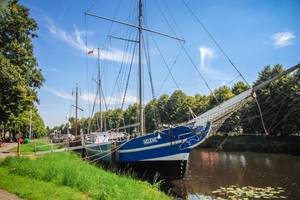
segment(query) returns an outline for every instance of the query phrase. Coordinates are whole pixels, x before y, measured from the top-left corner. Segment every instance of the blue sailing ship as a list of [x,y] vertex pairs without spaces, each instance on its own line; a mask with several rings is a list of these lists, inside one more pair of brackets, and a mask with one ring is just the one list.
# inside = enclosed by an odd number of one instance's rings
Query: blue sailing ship
[[[144,107],[144,89],[142,52],[143,44],[142,31],[149,32],[180,41],[184,43],[184,40],[170,35],[151,30],[142,26],[143,17],[142,12],[143,8],[142,4],[142,0],[139,0],[139,8],[138,25],[133,24],[88,13],[85,14],[99,19],[106,20],[126,26],[137,29],[137,40],[115,37],[128,42],[133,42],[138,45],[138,67],[139,115],[139,133],[137,137],[127,138],[123,136],[112,138],[107,134],[103,134],[102,129],[102,124],[99,132],[95,135],[105,135],[102,142],[95,142],[87,141],[85,146],[87,154],[94,161],[107,161],[122,167],[127,167],[135,169],[151,175],[158,173],[163,176],[172,177],[183,177],[185,172],[191,150],[205,141],[212,132],[216,131],[221,124],[235,111],[241,107],[246,102],[255,95],[255,91],[272,81],[279,78],[281,75],[266,81],[224,102],[189,121],[163,130],[158,130],[151,133],[145,134]],[[98,94],[101,95],[101,89],[100,71],[98,67]],[[285,72],[285,74],[300,67],[299,64]],[[98,48],[98,64],[99,66],[99,57],[100,53]]]

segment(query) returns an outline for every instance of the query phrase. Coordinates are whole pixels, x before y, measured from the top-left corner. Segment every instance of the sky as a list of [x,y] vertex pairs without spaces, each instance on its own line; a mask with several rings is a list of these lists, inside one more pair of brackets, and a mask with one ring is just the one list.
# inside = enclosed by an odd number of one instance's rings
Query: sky
[[[143,54],[145,102],[149,101],[152,96],[149,72],[150,68],[154,91],[156,97],[166,94],[170,94],[177,89],[183,90],[187,95],[204,94],[209,94],[210,90],[206,87],[199,71],[212,90],[224,85],[231,86],[236,82],[242,79],[228,61],[197,20],[185,6],[183,2],[187,3],[197,17],[218,43],[249,83],[255,81],[259,72],[267,65],[281,64],[288,68],[300,62],[300,1],[254,0],[188,0],[143,0],[143,27],[183,39],[186,43],[160,35],[143,31],[143,37],[144,47]],[[74,116],[74,106],[75,102],[74,91],[77,84],[80,89],[79,106],[84,110],[79,112],[79,117],[86,117],[91,115],[96,94],[97,68],[97,51],[99,47],[103,93],[107,107],[113,109],[121,106],[126,84],[127,89],[124,107],[137,101],[137,76],[138,72],[136,43],[113,38],[108,36],[120,37],[136,41],[138,31],[134,28],[84,15],[85,12],[107,17],[137,25],[137,0],[78,0],[74,1],[45,0],[41,1],[25,0],[20,0],[21,4],[30,9],[30,16],[36,20],[39,28],[37,32],[39,37],[33,40],[35,56],[45,78],[44,84],[38,92],[40,98],[38,105],[39,111],[47,126],[52,127],[66,122],[68,116]],[[99,111],[99,102],[96,101],[94,110]],[[168,75],[171,70],[172,76]],[[128,77],[129,70],[131,75]]]

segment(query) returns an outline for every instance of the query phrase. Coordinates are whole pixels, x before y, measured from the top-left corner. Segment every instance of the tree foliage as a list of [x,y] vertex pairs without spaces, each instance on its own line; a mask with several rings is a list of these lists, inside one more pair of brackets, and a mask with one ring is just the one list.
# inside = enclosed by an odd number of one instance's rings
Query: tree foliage
[[[30,111],[26,111],[22,112],[19,116],[15,118],[14,123],[15,121],[15,126],[22,132],[27,134],[24,134],[28,137],[29,136],[30,122],[31,124],[31,133],[36,137],[45,136],[47,132],[46,133],[45,125],[37,110],[38,109],[33,109]],[[31,123],[30,121],[31,118]]]
[[[219,104],[249,89],[251,87],[240,81],[235,83],[232,87],[222,86],[214,90],[214,94],[206,95],[197,94],[194,96],[188,96],[183,91],[177,90],[170,95],[164,94],[160,98],[149,101],[145,106],[145,120],[147,133],[157,129],[159,124],[178,124],[190,120],[194,114],[198,115]],[[268,129],[269,133],[274,135],[279,134],[286,135],[299,132],[300,128],[300,72],[298,71],[290,75],[285,76],[278,80],[273,82],[257,92],[258,100],[261,106],[263,113],[263,117]],[[251,101],[238,111],[232,114],[223,124],[218,131],[222,132],[257,133],[263,133],[261,122],[257,107],[255,101]],[[115,110],[109,110],[103,113],[105,116],[108,130],[120,126],[138,123],[138,103],[130,105],[123,111],[119,109]],[[258,78],[254,84],[258,84],[277,74],[283,73],[284,69],[280,64],[273,67],[267,66],[258,74]],[[97,113],[89,120],[95,123],[99,118],[100,113]],[[128,128],[126,131],[130,133],[134,132],[134,128]],[[97,126],[91,126],[92,131],[97,129]],[[82,127],[86,121],[81,121]]]
[[[30,109],[34,107],[34,103],[38,102],[37,89],[41,87],[44,80],[40,69],[37,68],[37,62],[34,56],[33,50],[32,39],[37,37],[36,31],[37,29],[37,24],[34,19],[30,18],[28,9],[19,4],[17,0],[13,0],[9,2],[8,7],[1,10],[0,15],[0,95],[0,122],[12,128],[14,128],[12,121],[24,122],[24,117]],[[38,127],[44,123],[41,123],[41,119],[35,109],[33,109],[39,125],[35,128],[40,131],[41,135],[45,131]],[[25,131],[24,128],[25,124],[19,124],[20,131]]]
[[[267,130],[270,134],[277,135],[287,135],[293,133],[299,132],[300,128],[299,124],[300,111],[299,113],[300,103],[299,105],[300,97],[300,88],[299,90],[300,83],[299,70],[294,73],[289,75],[284,76],[278,80],[274,81],[267,86],[257,91],[257,99],[262,109],[263,116]],[[261,123],[260,118],[256,115],[258,115],[258,111],[257,106],[255,102],[251,102],[243,111],[242,117],[244,122],[244,132],[264,132]],[[258,78],[254,84],[256,85],[277,74],[283,73],[284,69],[282,65],[276,65],[273,67],[267,66],[259,73]]]

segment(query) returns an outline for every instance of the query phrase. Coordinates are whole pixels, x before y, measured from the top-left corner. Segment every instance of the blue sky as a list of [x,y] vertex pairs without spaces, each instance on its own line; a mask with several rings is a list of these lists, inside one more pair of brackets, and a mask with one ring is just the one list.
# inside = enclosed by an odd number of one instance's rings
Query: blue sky
[[[109,107],[114,109],[120,105],[134,44],[130,43],[127,49],[126,42],[113,39],[109,40],[107,35],[111,35],[135,39],[136,33],[134,29],[89,17],[83,16],[86,10],[95,14],[110,17],[135,24],[137,23],[136,0],[100,0],[96,1],[88,0],[66,1],[50,0],[37,1],[29,0],[20,0],[21,4],[29,8],[32,17],[37,21],[39,28],[38,33],[39,37],[33,41],[35,55],[46,79],[44,85],[39,91],[40,102],[38,106],[45,123],[51,127],[65,122],[67,115],[74,116],[74,110],[71,106],[74,102],[73,90],[77,83],[81,89],[80,105],[84,110],[79,116],[88,116],[91,112],[92,102],[95,95],[95,82],[91,79],[96,78],[97,66],[96,54],[87,56],[85,51],[100,47],[101,51],[101,62],[104,94]],[[254,0],[233,0],[229,1],[221,0],[208,1],[200,0],[186,1],[205,25],[249,82],[255,81],[258,72],[266,65],[280,63],[287,67],[300,62],[300,1]],[[144,12],[146,27],[165,33],[182,37],[186,40],[185,47],[195,65],[207,80],[209,85],[213,89],[225,84],[231,85],[232,80],[238,81],[237,74],[219,50],[180,0],[144,0]],[[174,91],[177,87],[170,76],[164,81],[168,71],[160,54],[160,51],[169,67],[176,62],[172,71],[179,88],[189,95],[210,93],[182,50],[180,44],[175,40],[151,34],[144,33],[145,41],[149,41],[148,49],[151,60],[151,68],[156,96]],[[137,90],[137,67],[135,54],[125,104],[136,102]],[[147,67],[145,67],[145,101],[151,100],[151,93]],[[122,79],[116,84],[116,88],[112,94],[114,84],[124,58],[126,62],[122,65],[121,75]],[[87,38],[87,48],[85,43]]]

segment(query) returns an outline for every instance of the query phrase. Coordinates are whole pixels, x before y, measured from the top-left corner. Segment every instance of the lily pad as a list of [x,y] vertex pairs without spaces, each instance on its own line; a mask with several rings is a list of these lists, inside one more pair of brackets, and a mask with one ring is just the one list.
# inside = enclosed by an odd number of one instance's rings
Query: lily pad
[[286,199],[287,197],[283,195],[284,191],[282,187],[269,187],[271,186],[264,187],[244,186],[240,187],[235,185],[232,185],[228,187],[221,187],[218,189],[214,191],[212,191],[212,194],[215,195],[216,199],[241,199],[246,200],[265,199]]

